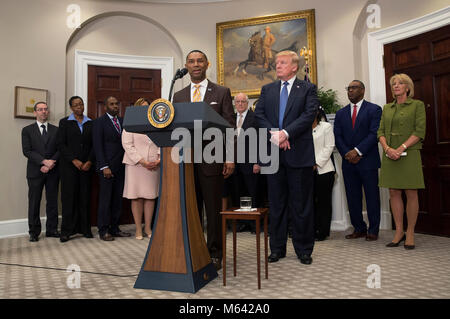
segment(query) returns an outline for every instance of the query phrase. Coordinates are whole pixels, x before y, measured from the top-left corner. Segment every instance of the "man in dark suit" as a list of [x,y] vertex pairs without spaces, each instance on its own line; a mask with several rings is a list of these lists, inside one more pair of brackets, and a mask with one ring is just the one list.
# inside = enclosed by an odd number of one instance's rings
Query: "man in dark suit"
[[[380,159],[378,150],[377,131],[379,127],[382,111],[381,107],[377,105],[364,100],[365,86],[360,80],[353,80],[347,88],[348,96],[351,103],[337,112],[334,121],[334,133],[336,146],[343,159],[342,168],[347,199],[351,222],[354,228],[354,232],[346,236],[347,239],[365,237],[367,241],[373,241],[378,239],[380,219],[380,198],[378,184],[378,169],[380,165]],[[369,229],[363,219],[362,210],[362,188],[364,188],[369,224]]]
[[98,225],[100,239],[106,241],[112,241],[116,237],[130,237],[130,233],[120,231],[119,227],[119,223],[122,207],[122,198],[124,183],[124,166],[122,162],[124,154],[121,139],[123,118],[117,116],[119,113],[119,101],[114,97],[110,96],[105,101],[105,107],[106,113],[93,121],[93,144],[96,161],[96,168],[99,175],[99,195],[98,218],[97,227]]
[[276,81],[262,87],[260,97],[255,111],[258,127],[268,129],[271,136],[268,144],[273,143],[279,146],[279,168],[277,173],[267,175],[269,201],[270,205],[270,243],[271,253],[268,259],[269,262],[276,262],[281,258],[285,257],[288,232],[288,215],[291,219],[293,236],[292,241],[297,256],[302,264],[312,264],[311,256],[314,245],[313,185],[313,167],[315,163],[315,159],[312,132],[312,126],[318,106],[317,90],[314,84],[297,79],[296,74],[299,67],[299,56],[293,51],[282,51],[276,55],[276,75],[282,81]]
[[57,203],[59,176],[57,166],[59,155],[56,144],[57,127],[47,122],[49,114],[49,110],[46,102],[39,102],[34,105],[34,114],[36,117],[36,122],[22,129],[22,144],[23,154],[28,158],[26,175],[29,188],[28,195],[28,217],[30,241],[37,242],[41,232],[40,211],[40,206],[43,189],[45,185],[46,197],[46,237],[54,237],[58,238],[60,234],[57,229],[58,223],[58,207]]
[[[224,177],[227,178],[231,175],[234,169],[234,163],[223,161],[226,163],[204,163],[194,164],[194,174],[196,187],[197,201],[200,217],[202,217],[202,208],[204,202],[207,221],[207,246],[215,267],[221,269],[222,252],[221,218],[220,218],[222,190],[223,190]],[[185,66],[188,70],[192,83],[188,86],[174,94],[173,103],[186,102],[205,102],[226,120],[234,127],[233,109],[231,95],[229,88],[218,85],[210,81],[206,77],[206,71],[209,65],[208,59],[204,53],[198,50],[193,50],[187,55]]]
[[87,238],[92,238],[90,219],[90,204],[92,172],[91,167],[94,162],[94,151],[92,145],[92,123],[91,119],[84,115],[84,102],[80,96],[74,96],[69,99],[69,104],[73,114],[60,120],[57,138],[57,145],[61,155],[60,167],[61,183],[62,217],[60,242],[67,242],[72,234],[81,233]]
[[[255,116],[254,112],[248,108],[248,96],[244,93],[237,93],[234,99],[234,102],[236,111],[235,120],[237,132],[237,151],[243,154],[238,153],[234,172],[232,176],[234,188],[238,196],[237,201],[242,196],[250,196],[252,199],[252,207],[261,207],[262,194],[258,193],[258,186],[260,167],[257,160],[258,156],[258,134]],[[246,230],[255,231],[255,223],[252,221],[239,221],[238,231],[244,231]],[[253,135],[257,139],[250,139]]]

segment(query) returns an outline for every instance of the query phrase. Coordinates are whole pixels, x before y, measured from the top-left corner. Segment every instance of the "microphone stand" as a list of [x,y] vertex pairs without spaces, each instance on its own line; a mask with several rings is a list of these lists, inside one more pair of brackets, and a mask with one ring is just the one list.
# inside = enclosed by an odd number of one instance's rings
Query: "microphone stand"
[[175,74],[175,77],[173,79],[171,83],[169,95],[168,99],[171,103],[172,101],[172,94],[174,85],[176,80],[177,80],[177,76]]
[[187,73],[187,69],[178,69],[174,76],[174,77],[171,83],[169,95],[168,99],[171,103],[172,102],[172,98],[173,88],[176,80],[181,78]]

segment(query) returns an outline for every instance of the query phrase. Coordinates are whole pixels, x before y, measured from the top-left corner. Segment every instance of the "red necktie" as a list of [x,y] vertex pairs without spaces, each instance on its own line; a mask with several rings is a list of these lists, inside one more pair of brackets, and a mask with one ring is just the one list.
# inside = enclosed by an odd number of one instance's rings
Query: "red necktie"
[[113,121],[115,126],[119,134],[121,133],[120,127],[117,121],[117,118],[115,117],[114,116]]
[[357,105],[353,105],[352,121],[352,128],[354,128],[356,120],[357,112]]

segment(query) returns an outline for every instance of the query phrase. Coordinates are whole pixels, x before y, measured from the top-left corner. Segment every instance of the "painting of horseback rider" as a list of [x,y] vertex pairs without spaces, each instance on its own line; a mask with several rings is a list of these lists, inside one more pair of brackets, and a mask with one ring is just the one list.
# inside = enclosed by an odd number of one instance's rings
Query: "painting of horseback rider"
[[[230,88],[232,93],[242,91],[251,97],[257,97],[262,86],[276,80],[275,63],[275,57],[278,52],[288,50],[299,53],[303,46],[313,49],[313,61],[309,66],[311,70],[309,77],[315,82],[315,45],[314,10],[307,10],[291,14],[285,14],[252,19],[236,21],[217,23],[218,71],[218,82]],[[304,78],[304,62],[302,60],[297,77]]]

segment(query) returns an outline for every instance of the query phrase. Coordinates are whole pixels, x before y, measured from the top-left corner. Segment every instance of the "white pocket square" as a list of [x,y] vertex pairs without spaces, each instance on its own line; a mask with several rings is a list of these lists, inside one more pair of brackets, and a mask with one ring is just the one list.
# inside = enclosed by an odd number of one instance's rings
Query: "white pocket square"
[[210,105],[217,104],[219,103],[217,102],[211,102]]

